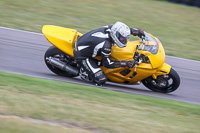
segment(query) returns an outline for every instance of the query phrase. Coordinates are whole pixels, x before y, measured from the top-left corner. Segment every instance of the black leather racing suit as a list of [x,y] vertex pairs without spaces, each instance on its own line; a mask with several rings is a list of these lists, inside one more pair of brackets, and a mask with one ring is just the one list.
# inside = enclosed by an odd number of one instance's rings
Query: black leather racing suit
[[106,76],[105,75],[101,69],[98,66],[93,58],[97,56],[101,56],[102,58],[102,62],[104,67],[111,68],[115,68],[120,67],[120,61],[115,61],[111,60],[111,48],[113,44],[112,39],[110,35],[110,30],[112,26],[113,25],[109,25],[98,29],[96,29],[85,34],[79,38],[77,40],[75,44],[74,55],[75,59],[76,59],[78,64],[86,71],[89,76],[90,79],[98,85],[104,85],[107,80]]

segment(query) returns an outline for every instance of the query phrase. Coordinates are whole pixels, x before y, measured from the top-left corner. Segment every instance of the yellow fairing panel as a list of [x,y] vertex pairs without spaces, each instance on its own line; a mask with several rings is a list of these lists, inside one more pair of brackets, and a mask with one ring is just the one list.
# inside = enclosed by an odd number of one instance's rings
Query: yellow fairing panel
[[42,32],[48,40],[50,42],[59,49],[68,54],[71,56],[73,56],[74,43],[77,38],[77,34],[78,35],[80,34],[74,29],[70,29],[56,26],[48,25],[44,25],[42,29]]
[[114,60],[120,61],[123,60],[133,60],[133,58],[136,48],[137,45],[133,44],[133,43],[128,41],[127,46],[123,48],[120,48],[116,45],[113,46],[111,52],[111,59]]
[[171,70],[171,66],[169,64],[165,63],[163,65],[158,68],[156,74],[155,72],[156,76],[165,74],[169,74],[170,70]]
[[165,61],[165,52],[163,47],[160,43],[159,46],[158,53],[155,55],[153,55],[153,54],[149,56],[149,58],[153,68],[157,68],[161,66]]
[[131,84],[138,83],[136,82],[140,81],[145,78],[150,76],[156,72],[156,70],[150,69],[136,68],[136,72],[135,70],[135,66],[134,68],[129,68],[130,72],[130,73],[125,76],[123,76],[123,75],[119,73],[123,71],[126,69],[128,69],[127,67],[123,68],[121,67],[119,68],[109,69],[102,66],[101,68],[104,72],[109,80],[113,82],[122,83]]
[[119,73],[126,69],[128,69],[127,67],[123,68],[121,67],[119,68],[109,69],[102,66],[101,68],[104,72],[109,80],[113,82],[121,83],[132,84],[137,83],[137,82],[142,80],[150,76],[151,76],[155,79],[160,75],[169,74],[170,70],[171,70],[171,66],[165,63],[158,68],[156,69],[150,69],[152,68],[151,65],[147,66],[146,68],[144,67],[145,65],[145,63],[140,63],[143,65],[144,65],[143,67],[139,67],[139,66],[136,68],[129,68],[130,72],[130,73],[125,76]]
[[[129,42],[128,40],[127,46],[123,48],[120,48],[116,45],[112,46],[111,53],[111,59],[116,61],[127,60],[133,60],[133,56],[134,56],[137,44],[132,43],[134,42]],[[94,57],[96,58],[94,59],[101,60],[101,56],[96,56],[98,57]]]

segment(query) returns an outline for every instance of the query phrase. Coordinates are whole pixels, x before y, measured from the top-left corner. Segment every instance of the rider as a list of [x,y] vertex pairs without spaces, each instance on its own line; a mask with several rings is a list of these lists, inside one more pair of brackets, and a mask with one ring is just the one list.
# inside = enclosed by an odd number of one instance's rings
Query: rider
[[111,50],[112,46],[116,44],[119,48],[121,48],[126,47],[128,39],[130,38],[130,34],[140,37],[145,36],[144,34],[144,30],[140,29],[140,30],[134,28],[130,28],[125,24],[121,22],[117,22],[113,25],[109,25],[89,32],[78,38],[75,44],[74,55],[75,58],[77,62],[84,70],[88,75],[89,79],[93,81],[95,84],[100,86],[104,85],[107,80],[106,76],[103,71],[99,68],[96,62],[93,58],[100,55],[102,59],[102,63],[104,67],[109,68],[127,67],[131,68],[135,66],[135,62],[134,60],[128,61],[123,60],[121,61],[117,61],[111,60]]

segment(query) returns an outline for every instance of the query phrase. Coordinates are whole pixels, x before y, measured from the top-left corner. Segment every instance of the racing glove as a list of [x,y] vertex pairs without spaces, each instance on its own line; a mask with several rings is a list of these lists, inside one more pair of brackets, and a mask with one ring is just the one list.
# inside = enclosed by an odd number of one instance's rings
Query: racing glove
[[145,37],[145,34],[143,29],[139,29],[131,28],[131,34],[135,36],[137,36],[141,38],[142,36]]

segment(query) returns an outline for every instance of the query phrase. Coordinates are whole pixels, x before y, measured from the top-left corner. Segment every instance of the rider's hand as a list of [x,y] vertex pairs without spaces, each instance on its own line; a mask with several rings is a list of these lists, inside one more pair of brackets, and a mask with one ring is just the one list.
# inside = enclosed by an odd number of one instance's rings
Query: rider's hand
[[145,37],[145,34],[143,29],[141,29],[131,28],[131,33],[132,35],[140,37],[140,38]]
[[143,38],[141,37],[145,37],[145,34],[143,29],[139,29],[138,32],[138,37]]

